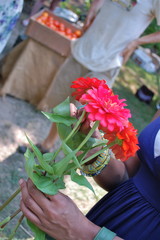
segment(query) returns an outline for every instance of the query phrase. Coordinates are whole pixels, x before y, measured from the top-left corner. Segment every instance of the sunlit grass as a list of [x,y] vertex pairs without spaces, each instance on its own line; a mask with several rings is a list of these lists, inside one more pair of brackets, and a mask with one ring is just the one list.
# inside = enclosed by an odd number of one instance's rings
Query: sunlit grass
[[[120,96],[120,98],[124,98],[127,100],[127,104],[132,113],[132,117],[131,121],[138,130],[140,132],[151,120],[156,111],[156,101],[158,97],[158,93],[157,76],[153,74],[148,73],[142,69],[133,62],[130,60],[127,65],[123,67],[115,83],[113,88],[114,92]],[[152,101],[149,105],[144,102],[140,101],[136,96],[135,98],[135,94],[138,88],[143,85],[146,85],[150,90],[154,91],[154,97]]]

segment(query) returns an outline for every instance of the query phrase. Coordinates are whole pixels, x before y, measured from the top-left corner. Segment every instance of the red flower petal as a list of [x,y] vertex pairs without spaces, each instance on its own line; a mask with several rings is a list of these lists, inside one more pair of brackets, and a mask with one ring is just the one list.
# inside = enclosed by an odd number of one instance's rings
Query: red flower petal
[[121,160],[122,161],[126,161],[129,157],[134,156],[136,152],[139,148],[138,146],[137,131],[129,121],[128,126],[127,126],[120,132],[116,133],[112,134],[114,133],[109,132],[104,135],[105,138],[109,140],[108,144],[115,141],[117,139],[121,140],[122,141],[121,145],[116,144],[113,146],[111,148],[116,158]]

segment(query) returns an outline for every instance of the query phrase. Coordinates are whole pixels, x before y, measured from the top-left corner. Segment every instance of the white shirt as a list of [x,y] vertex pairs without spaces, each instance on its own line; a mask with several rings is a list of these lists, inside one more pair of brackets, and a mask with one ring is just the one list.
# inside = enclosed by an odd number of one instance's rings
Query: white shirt
[[128,11],[117,3],[114,3],[110,0],[105,0],[104,4],[90,27],[81,38],[72,42],[71,47],[73,57],[80,63],[90,70],[96,72],[104,72],[113,68],[122,66],[122,58],[120,54],[127,44],[136,39],[141,35],[156,16],[158,25],[160,25],[160,0],[139,0],[135,7],[133,7],[131,11]]

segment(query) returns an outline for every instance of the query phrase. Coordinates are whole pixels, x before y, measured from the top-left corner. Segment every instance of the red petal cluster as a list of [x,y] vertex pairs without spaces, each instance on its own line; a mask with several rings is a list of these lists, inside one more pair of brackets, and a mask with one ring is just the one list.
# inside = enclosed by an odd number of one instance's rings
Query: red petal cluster
[[111,148],[116,158],[121,160],[122,161],[126,161],[129,157],[134,156],[136,152],[139,148],[137,144],[138,144],[138,140],[136,134],[137,136],[137,131],[132,124],[133,123],[128,122],[128,126],[125,126],[123,130],[119,132],[109,132],[105,133],[104,138],[109,139],[108,144],[110,144],[113,142],[117,142],[117,144],[114,144]]
[[75,90],[72,95],[80,102],[85,105],[84,107],[86,112],[88,113],[88,118],[92,121],[99,121],[99,129],[104,132],[104,137],[110,141],[107,144],[113,143],[111,148],[116,158],[123,161],[127,160],[131,156],[133,156],[138,149],[137,131],[129,121],[128,118],[132,117],[131,116],[130,110],[125,108],[126,104],[124,103],[125,99],[119,99],[118,95],[114,95],[112,90],[108,86],[105,80],[101,80],[94,78],[80,78],[73,82],[71,87],[76,89]]
[[117,95],[113,95],[112,91],[111,91],[107,89],[102,86],[99,86],[96,90],[96,88],[89,89],[86,94],[83,94],[80,100],[81,103],[86,104],[85,109],[88,114],[88,118],[92,121],[100,121],[99,129],[100,129],[105,132],[109,130],[110,131],[120,131],[125,127],[123,126],[127,125],[128,119],[131,115],[129,110],[124,108],[127,104],[123,103],[124,99],[120,100],[119,100]]
[[99,86],[103,86],[103,88],[107,89],[112,92],[112,91],[107,85],[105,80],[100,80],[96,78],[90,78],[88,77],[84,78],[82,77],[72,82],[71,88],[73,88],[76,90],[72,93],[72,97],[73,95],[78,102],[84,93],[85,94],[87,91],[88,90],[94,87],[94,88],[98,88]]

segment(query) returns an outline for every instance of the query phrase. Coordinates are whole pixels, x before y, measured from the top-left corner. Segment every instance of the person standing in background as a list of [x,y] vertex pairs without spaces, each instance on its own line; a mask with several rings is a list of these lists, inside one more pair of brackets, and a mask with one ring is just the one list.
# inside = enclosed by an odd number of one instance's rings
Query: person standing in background
[[1,54],[6,45],[12,32],[12,31],[16,24],[21,14],[23,7],[24,0],[0,0],[0,52]]

